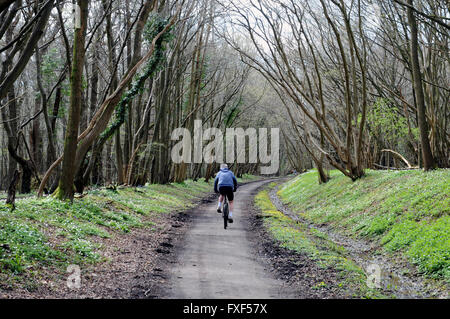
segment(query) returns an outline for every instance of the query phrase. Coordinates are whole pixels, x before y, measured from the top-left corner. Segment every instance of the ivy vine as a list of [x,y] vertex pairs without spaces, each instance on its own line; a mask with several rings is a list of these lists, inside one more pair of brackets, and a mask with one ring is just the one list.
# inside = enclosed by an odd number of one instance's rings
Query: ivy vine
[[[116,107],[114,117],[112,123],[101,133],[98,145],[101,145],[115,133],[125,121],[129,104],[135,97],[143,91],[145,81],[150,78],[153,78],[155,74],[162,69],[165,58],[165,43],[170,42],[173,38],[170,28],[156,41],[154,51],[145,68],[133,81],[131,89],[124,93],[120,101]],[[163,31],[166,26],[169,22],[168,19],[163,18],[157,14],[153,14],[149,19],[144,29],[143,37],[147,43],[151,43],[158,34]]]

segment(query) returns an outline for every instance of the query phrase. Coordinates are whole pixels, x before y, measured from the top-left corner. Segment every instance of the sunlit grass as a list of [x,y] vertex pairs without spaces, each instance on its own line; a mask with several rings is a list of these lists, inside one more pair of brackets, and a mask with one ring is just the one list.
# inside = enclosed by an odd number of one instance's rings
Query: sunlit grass
[[441,169],[429,172],[416,171],[378,171],[368,170],[366,176],[354,182],[335,170],[331,172],[332,179],[328,183],[319,185],[317,181],[317,173],[313,171],[298,176],[281,187],[277,194],[290,208],[311,222],[319,224],[326,223],[334,229],[349,236],[355,236],[376,241],[388,251],[404,253],[423,273],[450,281],[450,177],[450,170]]
[[[352,294],[356,293],[358,296],[371,298],[378,297],[382,297],[378,291],[369,288],[366,284],[367,279],[364,271],[351,260],[347,258],[345,248],[336,244],[328,238],[327,234],[315,229],[311,229],[301,223],[297,223],[276,209],[270,200],[267,190],[262,190],[255,198],[255,204],[261,211],[265,226],[274,239],[280,246],[299,253],[305,254],[320,267],[325,268],[331,267],[338,271],[342,280],[339,287]],[[320,282],[316,285],[320,287],[325,284]],[[269,185],[269,189],[275,185]]]

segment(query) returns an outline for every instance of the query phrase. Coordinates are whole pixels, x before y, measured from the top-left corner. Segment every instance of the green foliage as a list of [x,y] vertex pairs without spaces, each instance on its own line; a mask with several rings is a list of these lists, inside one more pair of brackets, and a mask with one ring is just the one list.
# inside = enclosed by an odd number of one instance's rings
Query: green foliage
[[63,60],[57,48],[50,48],[46,54],[42,58],[41,70],[43,85],[49,87],[53,83],[55,83],[58,79],[59,74],[56,71],[61,67],[59,66],[64,65]]
[[231,127],[234,121],[240,113],[241,111],[239,108],[239,107],[243,102],[241,97],[238,102],[226,112],[224,121],[225,127]]
[[73,239],[62,244],[63,249],[69,249],[75,253],[73,260],[73,262],[77,263],[90,262],[94,262],[100,260],[100,255],[94,251],[94,250],[100,246],[92,242],[84,239],[76,238]]
[[117,233],[125,233],[136,227],[151,227],[155,225],[154,219],[160,214],[188,208],[194,206],[194,201],[211,190],[212,185],[201,180],[196,182],[187,181],[183,184],[158,185],[154,184],[139,188],[125,188],[112,192],[105,189],[97,189],[80,199],[74,199],[73,204],[50,197],[41,199],[31,198],[20,199],[16,201],[16,210],[12,213],[4,203],[0,204],[0,267],[1,271],[20,273],[35,265],[48,265],[54,267],[62,267],[72,263],[93,263],[101,260],[100,252],[102,248],[97,242],[96,238],[107,238],[113,236]]
[[387,250],[394,251],[405,249],[407,255],[415,263],[419,265],[419,270],[436,277],[445,277],[450,283],[450,216],[444,216],[434,221],[425,221],[418,223],[411,219],[406,219],[400,223],[393,226],[391,230],[380,240],[384,244]]
[[281,246],[292,250],[308,254],[311,258],[316,259],[319,253],[318,249],[313,242],[308,239],[303,229],[297,228],[295,222],[277,210],[271,202],[267,191],[261,191],[255,198],[255,203],[261,210],[264,221],[270,231],[276,240],[279,241]]
[[14,219],[5,218],[4,214],[0,215],[0,270],[8,270],[14,273],[21,273],[36,260],[47,264],[51,263],[56,264],[65,260],[64,254],[55,250],[47,243],[47,239],[37,228],[30,224],[22,223]]
[[[385,140],[390,145],[397,145],[399,141],[409,140],[407,121],[405,117],[400,115],[389,100],[380,97],[369,109],[367,115],[367,123],[369,128],[372,133]],[[416,141],[418,141],[419,132],[417,128],[412,128],[413,135]]]
[[[95,263],[103,260],[101,253],[103,247],[98,243],[100,238],[109,238],[132,231],[135,228],[147,228],[151,230],[156,226],[161,215],[176,211],[184,210],[194,206],[196,201],[212,190],[212,180],[208,183],[201,179],[195,182],[189,179],[183,182],[164,185],[154,184],[136,188],[118,188],[115,192],[102,188],[92,190],[83,198],[75,198],[73,203],[57,200],[50,196],[45,198],[28,197],[16,200],[16,209],[13,213],[4,202],[0,204],[0,281],[12,273],[18,274],[39,269],[46,266],[62,269],[69,264]],[[239,181],[254,180],[255,176],[248,175]]]
[[340,173],[336,171],[331,172],[332,179],[328,183],[320,185],[316,183],[317,173],[313,171],[303,174],[284,184],[278,193],[284,202],[303,217],[316,224],[327,223],[337,231],[349,236],[357,236],[376,241],[388,251],[397,251],[404,254],[423,271],[431,276],[450,280],[450,260],[449,256],[450,246],[450,225],[449,221],[450,209],[450,171],[442,169],[424,173],[423,171],[376,171],[368,170],[365,177],[354,182],[349,181]]
[[[257,194],[255,201],[256,206],[260,208],[262,216],[264,219],[264,224],[267,229],[280,246],[296,252],[306,254],[321,267],[326,268],[331,267],[339,271],[341,276],[346,281],[339,287],[347,290],[352,293],[356,291],[361,296],[378,297],[382,296],[377,291],[370,289],[366,286],[366,276],[363,270],[355,264],[352,260],[348,258],[345,248],[336,244],[328,238],[328,235],[316,229],[310,229],[305,225],[294,221],[277,210],[271,202],[267,189]],[[325,283],[319,281],[316,288],[324,287]]]
[[[150,44],[153,40],[159,33],[163,31],[163,30],[169,22],[168,18],[164,18],[157,13],[151,13],[144,28],[143,38],[146,43]],[[161,39],[161,43],[168,42],[174,39],[174,35],[171,32],[170,28],[166,33],[162,35]]]
[[[117,106],[116,105],[114,118],[112,122],[104,132],[100,136],[100,145],[112,136],[117,129],[125,122],[128,106],[138,94],[142,93],[144,86],[146,80],[153,77],[162,68],[165,57],[164,53],[166,49],[164,43],[171,40],[174,36],[168,30],[156,41],[153,53],[144,70],[133,82],[131,89],[126,92]],[[161,18],[159,15],[155,14],[150,17],[144,29],[144,41],[151,42],[166,26],[169,20]]]

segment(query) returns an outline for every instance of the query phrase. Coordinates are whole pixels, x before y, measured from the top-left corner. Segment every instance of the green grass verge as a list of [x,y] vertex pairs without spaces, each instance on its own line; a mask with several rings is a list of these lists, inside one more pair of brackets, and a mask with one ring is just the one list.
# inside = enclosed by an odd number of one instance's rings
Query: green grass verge
[[[255,205],[260,208],[265,227],[280,246],[296,252],[305,254],[320,267],[325,268],[331,267],[336,270],[340,278],[339,287],[354,297],[378,298],[385,297],[375,290],[366,286],[367,278],[364,271],[354,263],[351,259],[347,258],[345,248],[336,244],[328,238],[327,234],[315,229],[310,229],[305,225],[294,221],[277,210],[272,203],[267,190],[262,190],[255,198]],[[322,287],[324,283],[319,281],[316,288]],[[272,188],[275,184],[271,183],[268,188]]]
[[[201,179],[197,181],[188,180],[182,183],[174,183],[166,185],[160,185],[154,184],[136,188],[120,188],[116,190],[100,189],[91,190],[82,198],[76,198],[72,204],[49,197],[39,199],[35,197],[27,197],[16,201],[16,210],[11,212],[4,202],[0,203],[0,277],[10,274],[16,275],[44,267],[63,268],[70,264],[92,264],[103,260],[100,253],[102,248],[98,243],[98,238],[108,238],[117,234],[130,232],[133,228],[144,227],[154,230],[158,227],[155,217],[179,210],[184,210],[192,207],[195,200],[212,191],[212,180],[207,183]],[[238,181],[243,182],[254,180],[256,176],[246,175]]]
[[428,276],[450,282],[450,170],[440,169],[429,172],[418,171],[378,171],[368,170],[366,176],[354,182],[347,178],[337,171],[331,171],[331,179],[328,183],[319,185],[317,181],[317,172],[313,171],[300,175],[283,185],[278,192],[283,202],[289,205],[292,210],[311,222],[318,224],[327,223],[335,230],[349,236],[354,236],[378,242],[388,252],[402,254],[418,266],[419,270]]

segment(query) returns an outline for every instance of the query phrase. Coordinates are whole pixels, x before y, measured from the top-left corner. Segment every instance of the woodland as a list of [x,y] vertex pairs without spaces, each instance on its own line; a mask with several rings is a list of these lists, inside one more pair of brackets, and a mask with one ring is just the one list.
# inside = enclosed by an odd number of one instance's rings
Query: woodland
[[[213,177],[220,163],[172,163],[169,153],[175,142],[169,137],[175,128],[182,127],[193,130],[195,120],[202,120],[203,126],[224,129],[231,127],[280,127],[280,175],[317,168],[320,184],[330,180],[330,169],[336,169],[353,181],[362,177],[367,169],[386,170],[449,168],[450,162],[449,98],[450,94],[449,50],[450,4],[444,0],[147,0],[130,1],[110,0],[20,0],[16,1],[0,0],[0,111],[0,189],[40,195],[51,194],[60,199],[73,199],[74,195],[92,186],[162,184]],[[228,163],[237,175],[258,173],[260,163]]]

